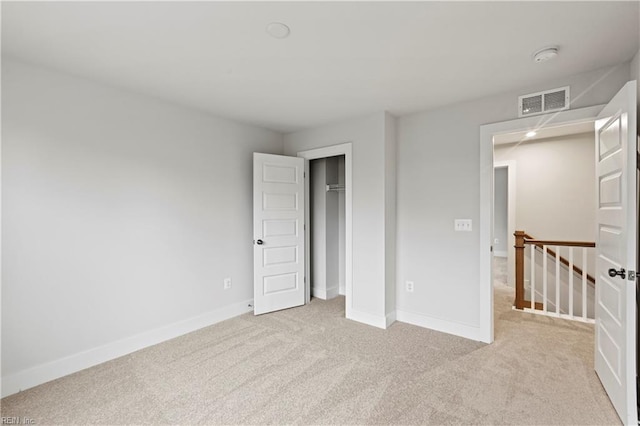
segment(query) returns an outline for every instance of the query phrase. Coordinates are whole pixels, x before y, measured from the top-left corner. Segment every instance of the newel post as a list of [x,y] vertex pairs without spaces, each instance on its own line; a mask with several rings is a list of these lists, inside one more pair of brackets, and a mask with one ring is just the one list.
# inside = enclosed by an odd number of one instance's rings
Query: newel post
[[515,289],[515,299],[514,304],[517,309],[524,309],[525,305],[524,300],[524,273],[525,239],[526,233],[523,231],[517,231],[514,233],[515,239],[515,282],[516,280]]

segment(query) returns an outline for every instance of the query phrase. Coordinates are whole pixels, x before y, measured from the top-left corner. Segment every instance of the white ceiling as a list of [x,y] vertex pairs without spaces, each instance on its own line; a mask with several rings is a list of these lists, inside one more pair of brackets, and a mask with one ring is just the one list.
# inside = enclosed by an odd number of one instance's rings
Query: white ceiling
[[[639,49],[639,2],[511,2],[256,2],[2,2],[2,54],[193,107],[221,116],[286,132],[384,110],[400,115],[532,85],[551,79],[629,61]],[[539,65],[530,60],[533,52],[542,47],[556,44],[561,49],[559,58]],[[291,27],[291,37],[280,40],[268,36],[264,28],[272,21],[284,22]]]

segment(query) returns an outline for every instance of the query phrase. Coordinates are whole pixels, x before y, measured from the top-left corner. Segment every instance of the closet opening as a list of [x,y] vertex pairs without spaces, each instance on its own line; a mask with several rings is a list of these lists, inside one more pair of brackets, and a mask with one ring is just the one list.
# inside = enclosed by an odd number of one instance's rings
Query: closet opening
[[345,155],[338,155],[329,157],[310,160],[309,165],[309,179],[310,243],[310,297],[326,300],[332,299],[338,296],[346,296],[346,206]]

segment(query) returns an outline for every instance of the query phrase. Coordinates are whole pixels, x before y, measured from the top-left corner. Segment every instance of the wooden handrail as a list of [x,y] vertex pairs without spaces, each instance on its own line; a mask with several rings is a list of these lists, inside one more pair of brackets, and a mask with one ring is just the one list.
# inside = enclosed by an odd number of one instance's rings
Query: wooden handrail
[[530,239],[526,238],[524,242],[526,244],[534,244],[538,246],[548,245],[559,246],[582,247],[586,247],[588,248],[595,247],[595,242],[588,242],[566,241],[540,240]]
[[[536,240],[528,234],[524,233],[524,244],[535,244],[538,249],[543,250],[544,245],[566,246],[575,247],[581,247],[592,248],[596,246],[595,242],[577,242],[563,241],[541,240]],[[581,276],[583,274],[583,270],[574,264],[573,269],[574,273]],[[569,261],[562,256],[559,256],[560,262],[568,268],[569,266]],[[587,275],[587,281],[594,285],[595,285],[595,278],[588,274]],[[556,258],[556,252],[551,249],[547,249],[547,254],[552,257]]]
[[[514,234],[516,242],[514,247],[516,252],[516,269],[515,273],[516,277],[516,292],[514,304],[517,309],[530,308],[531,302],[524,299],[524,249],[526,244],[535,245],[538,249],[543,250],[543,246],[547,245],[560,246],[581,247],[594,248],[596,243],[590,242],[563,241],[543,240],[537,240],[532,237],[523,231],[516,231]],[[574,264],[573,267],[573,272],[581,276],[583,274],[583,270]],[[568,260],[559,255],[560,262],[568,268],[570,263]],[[547,255],[556,258],[556,252],[551,249],[547,249]],[[595,286],[595,278],[587,274],[587,280]],[[538,303],[536,303],[536,309],[538,309]]]

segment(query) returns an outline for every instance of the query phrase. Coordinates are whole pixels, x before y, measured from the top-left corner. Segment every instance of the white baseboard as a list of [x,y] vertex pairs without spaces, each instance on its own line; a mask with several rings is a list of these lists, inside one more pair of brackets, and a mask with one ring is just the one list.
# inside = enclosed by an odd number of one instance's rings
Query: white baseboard
[[171,324],[167,326],[136,335],[43,364],[2,377],[1,384],[1,396],[4,397],[99,364],[180,336],[248,312],[252,311],[253,300],[248,300],[231,305],[188,319]]
[[312,287],[312,291],[313,297],[319,298],[325,300],[331,299],[339,295],[339,287],[335,287],[324,289],[325,288]]
[[394,311],[386,315],[386,328],[387,328],[396,321],[397,317],[396,311]]
[[338,296],[339,294],[339,288],[337,285],[336,287],[328,288],[327,291],[327,298],[330,299],[331,299]]
[[493,253],[494,257],[500,257],[507,258],[508,256],[508,255],[507,251],[494,251]]
[[434,330],[458,336],[477,341],[482,341],[481,329],[470,325],[454,322],[406,311],[397,310],[396,315],[397,321],[406,323]]
[[311,291],[312,297],[321,299],[326,300],[328,299],[326,290],[323,288],[316,287],[312,286]]
[[382,329],[386,329],[387,325],[387,318],[384,316],[379,316],[368,313],[367,312],[357,311],[351,308],[348,313],[347,318],[348,319],[362,323]]

